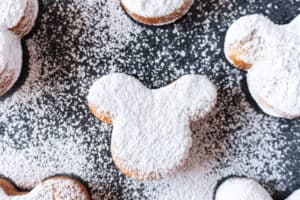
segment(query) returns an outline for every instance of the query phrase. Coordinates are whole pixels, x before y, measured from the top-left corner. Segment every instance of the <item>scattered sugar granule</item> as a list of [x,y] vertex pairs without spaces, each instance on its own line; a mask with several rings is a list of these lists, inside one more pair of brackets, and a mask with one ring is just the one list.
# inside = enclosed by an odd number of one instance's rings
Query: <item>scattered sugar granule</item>
[[[245,1],[241,0],[226,1],[222,0],[203,1],[197,0],[188,14],[174,24],[158,28],[147,27],[134,22],[124,13],[117,0],[76,0],[70,1],[50,0],[40,0],[40,13],[37,24],[31,35],[24,39],[24,60],[22,76],[12,91],[4,97],[0,98],[0,174],[11,179],[20,187],[26,189],[32,188],[44,178],[59,174],[73,175],[80,178],[90,189],[93,200],[104,199],[134,199],[211,200],[217,183],[226,177],[232,175],[242,175],[256,179],[277,199],[283,199],[298,187],[299,174],[300,136],[299,120],[286,120],[273,118],[263,114],[249,95],[245,79],[245,73],[234,68],[226,60],[222,49],[226,31],[230,24],[242,15],[256,13],[266,14],[266,9],[271,13],[267,16],[276,23],[283,24],[287,23],[299,14],[300,1],[290,0],[283,3],[279,0],[272,1],[273,7],[267,8],[270,1],[256,0]],[[181,172],[166,179],[153,182],[137,182],[122,175],[113,164],[110,153],[110,141],[112,128],[98,121],[89,111],[86,98],[88,90],[94,81],[101,76],[113,72],[124,72],[137,78],[149,88],[160,88],[186,74],[206,74],[218,87],[218,104],[214,115],[202,124],[194,124],[193,145],[189,161]]]

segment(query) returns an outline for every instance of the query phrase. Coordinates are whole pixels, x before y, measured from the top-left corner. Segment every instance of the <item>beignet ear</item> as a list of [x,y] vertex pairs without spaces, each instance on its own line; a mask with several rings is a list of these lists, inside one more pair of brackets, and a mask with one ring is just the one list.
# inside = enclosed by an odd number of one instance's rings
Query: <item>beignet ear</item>
[[235,178],[230,178],[226,180],[217,188],[215,196],[215,200],[273,200],[269,193],[257,182],[256,181],[251,179],[245,178],[233,177]]
[[[112,118],[123,110],[126,109],[130,109],[130,106],[134,104],[134,99],[137,98],[137,94],[141,94],[141,91],[144,91],[146,93],[151,91],[146,89],[138,80],[132,77],[125,74],[117,73],[104,76],[96,81],[91,88],[88,95],[88,99],[89,105],[93,105],[97,109],[97,113],[104,113],[109,114]],[[143,99],[143,96],[139,97]]]
[[168,90],[167,94],[169,99],[171,104],[172,103],[177,106],[180,105],[176,109],[182,112],[186,112],[191,118],[196,120],[200,118],[205,116],[206,114],[210,112],[215,105],[217,97],[217,90],[213,83],[204,76],[198,75],[185,75],[179,79],[168,86],[162,89],[162,93],[163,91]]
[[264,16],[255,14],[256,15],[251,15],[242,17],[234,22],[229,28],[226,34],[224,49],[227,59],[236,67],[241,69],[246,70],[250,69],[255,61],[259,58],[261,49],[261,45],[265,43],[264,38],[260,37],[260,31],[265,31],[267,32],[272,31],[275,25],[274,23]]

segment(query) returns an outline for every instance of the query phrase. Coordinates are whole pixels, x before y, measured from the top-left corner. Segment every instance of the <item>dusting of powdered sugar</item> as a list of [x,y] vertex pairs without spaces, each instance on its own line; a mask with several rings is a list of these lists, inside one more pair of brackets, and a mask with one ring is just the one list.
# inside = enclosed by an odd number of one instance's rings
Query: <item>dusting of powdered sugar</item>
[[[226,180],[219,185],[216,190],[215,196],[215,200],[250,200],[254,199],[261,200],[273,200],[269,193],[257,182],[253,179],[236,177],[231,177]],[[292,193],[286,200],[298,200],[300,196],[300,190],[297,190]]]
[[19,77],[21,71],[22,65],[22,52],[21,43],[19,39],[14,34],[10,32],[5,30],[2,31],[0,31],[0,96],[2,95],[9,90]]
[[[228,63],[223,55],[223,47],[224,35],[231,24],[242,15],[254,13],[263,13],[270,16],[275,23],[287,23],[300,12],[299,2],[295,0],[283,2],[275,0],[271,3],[261,0],[231,0],[196,1],[188,15],[174,24],[161,28],[144,27],[135,23],[123,12],[119,1],[95,0],[75,0],[71,1],[51,0],[40,0],[40,18],[34,32],[24,42],[24,63],[22,75],[15,87],[7,96],[0,98],[0,174],[12,180],[21,188],[31,189],[47,177],[62,174],[78,177],[88,186],[93,200],[104,199],[112,200],[131,199],[213,200],[214,189],[220,180],[232,175],[242,175],[256,179],[277,199],[283,199],[297,189],[299,177],[300,133],[299,120],[286,120],[273,118],[263,114],[249,95],[245,79],[245,73],[235,69]],[[110,150],[112,127],[100,122],[89,111],[86,98],[89,89],[96,79],[113,72],[122,72],[133,76],[150,88],[157,88],[165,86],[186,74],[206,74],[217,86],[219,95],[215,115],[205,123],[195,124],[192,149],[184,170],[163,180],[151,182],[139,182],[123,176],[113,163]]]
[[300,190],[298,190],[294,192],[285,200],[298,200],[300,197]]
[[157,17],[161,17],[166,16],[171,14],[175,11],[183,6],[186,1],[187,0],[166,0],[162,1],[158,0],[122,0],[122,4],[133,13],[138,15],[140,16],[152,18]]
[[291,23],[285,26],[287,29],[287,31],[289,31],[293,33],[298,35],[299,37],[300,35],[300,25],[299,27],[300,21],[300,15],[298,15]]
[[2,0],[0,6],[0,11],[1,15],[0,20],[0,25],[1,29],[4,29],[11,28],[17,25],[17,24],[23,16],[28,2],[28,0]]
[[[3,1],[0,6],[1,17],[0,18],[0,96],[6,93],[14,84],[18,79],[21,72],[22,66],[22,51],[20,38],[26,34],[31,30],[32,26],[22,27],[28,29],[21,35],[16,35],[15,36],[16,32],[10,32],[8,29],[13,27],[14,25],[18,24],[18,20],[14,23],[16,24],[12,24],[16,17],[20,21],[23,17],[25,11],[21,8],[26,6],[28,1],[17,1],[11,0],[13,1]],[[22,15],[16,16],[19,11],[24,13]],[[34,17],[31,22],[34,23],[35,19]],[[36,16],[38,8],[36,8]]]
[[[286,153],[280,150],[286,144],[285,136],[280,133],[281,125],[271,118],[255,113],[251,105],[244,100],[245,97],[238,91],[234,91],[233,96],[224,102],[224,95],[227,96],[226,92],[220,95],[215,117],[200,125],[196,125],[193,129],[194,130],[192,151],[185,169],[180,173],[169,178],[156,183],[161,190],[161,185],[169,185],[157,193],[159,194],[154,198],[164,200],[179,199],[197,199],[212,200],[214,195],[215,188],[222,179],[233,175],[250,177],[259,180],[263,183],[269,183],[267,188],[272,191],[279,189],[280,190],[289,186],[278,182],[281,178],[291,176],[283,172],[291,163],[283,161]],[[230,117],[225,115],[226,112],[232,113]]]
[[6,70],[14,70],[17,75],[20,73],[22,65],[22,52],[21,43],[19,39],[12,33],[8,31],[0,31],[0,75],[6,66],[7,67],[9,68]]
[[275,24],[265,17],[260,15],[252,15],[243,17],[233,24],[227,33],[225,45],[225,53],[229,59],[232,53],[230,49],[233,46],[243,45],[235,48],[243,48],[247,53],[240,57],[243,61],[252,65],[248,72],[248,81],[249,89],[253,97],[266,113],[279,117],[290,118],[300,117],[300,38],[296,27],[300,27],[299,18],[289,24],[280,26]]
[[0,188],[0,195],[1,199],[10,200],[52,200],[56,199],[71,200],[88,200],[89,198],[86,193],[87,192],[83,190],[82,186],[70,179],[63,178],[61,177],[56,177],[58,178],[53,178],[46,180],[43,182],[37,185],[32,191],[28,193],[23,195],[9,196]]
[[261,200],[272,200],[272,199],[268,192],[258,183],[254,180],[245,178],[239,178],[235,177],[237,178],[231,178],[227,180],[218,187],[216,193],[215,200],[250,200],[254,199]]
[[124,168],[132,172],[137,171],[141,174],[137,178],[144,179],[150,177],[153,173],[159,176],[164,176],[173,172],[184,163],[186,159],[192,144],[191,138],[190,121],[193,120],[201,119],[212,110],[216,102],[217,92],[215,87],[205,76],[187,75],[182,77],[173,83],[165,87],[155,90],[151,90],[143,86],[140,82],[133,78],[124,74],[115,73],[110,75],[105,76],[95,82],[91,88],[88,97],[88,101],[97,108],[97,113],[110,113],[113,117],[113,122],[114,126],[111,145],[113,152],[119,161],[114,160]]

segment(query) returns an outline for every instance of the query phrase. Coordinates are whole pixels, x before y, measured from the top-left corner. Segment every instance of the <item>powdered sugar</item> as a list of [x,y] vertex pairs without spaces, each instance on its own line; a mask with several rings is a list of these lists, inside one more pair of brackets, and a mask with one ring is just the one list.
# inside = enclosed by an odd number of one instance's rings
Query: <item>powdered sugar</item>
[[28,34],[32,29],[32,28],[35,24],[36,19],[38,15],[39,7],[38,0],[27,0],[25,10],[24,9],[23,14],[19,19],[19,21],[15,24],[17,25],[8,27],[10,31],[14,32],[17,36],[21,38]]
[[300,197],[300,190],[298,190],[294,192],[285,200],[298,200]]
[[149,178],[151,175],[164,176],[172,172],[184,163],[187,157],[192,143],[191,138],[190,124],[191,119],[195,120],[203,118],[213,107],[216,101],[216,90],[212,83],[204,77],[200,76],[184,76],[170,85],[161,89],[151,90],[147,89],[139,82],[135,79],[124,74],[113,74],[103,77],[94,83],[89,93],[88,101],[96,107],[98,113],[110,113],[113,119],[114,128],[112,135],[112,152],[118,165],[132,172],[137,171],[139,175],[132,175],[136,178],[141,179]]
[[190,9],[194,1],[190,0],[162,1],[153,0],[147,1],[142,0],[142,1],[121,0],[121,4],[125,11],[135,20],[141,23],[154,26],[160,26],[173,23],[179,19],[187,13]]
[[4,190],[0,188],[0,198],[6,200],[56,200],[54,199],[63,200],[88,200],[89,198],[87,192],[82,188],[83,186],[71,179],[63,177],[55,177],[57,178],[52,178],[45,181],[36,186],[32,191],[26,194],[7,196],[7,195]]
[[1,12],[0,23],[1,29],[6,29],[11,28],[17,25],[17,24],[24,15],[28,0],[2,0],[0,6],[0,14]]
[[230,178],[220,185],[216,193],[215,200],[254,200],[252,199],[261,200],[272,200],[271,196],[268,193],[261,185],[254,180],[245,178]]
[[[14,84],[18,79],[21,72],[22,62],[22,54],[21,43],[20,38],[27,34],[31,30],[36,18],[38,9],[37,1],[35,1],[35,10],[31,9],[27,10],[27,7],[32,5],[27,3],[29,1],[20,1],[10,0],[8,1],[3,1],[0,6],[0,11],[1,15],[0,20],[0,96],[6,93]],[[26,22],[16,29],[15,29],[14,25],[18,25],[19,21],[26,21]],[[26,20],[28,18],[23,16],[26,14],[30,15],[30,16],[27,22]],[[20,20],[12,24],[15,19]],[[26,12],[33,12],[31,17],[31,13]],[[17,13],[22,12],[23,14]],[[10,30],[8,29],[13,28]]]
[[292,33],[293,34],[298,34],[296,35],[300,36],[300,25],[299,27],[300,21],[300,15],[297,16],[297,17],[290,22],[290,24],[286,25],[283,26],[288,30],[286,31],[288,31]]
[[21,69],[22,63],[22,54],[21,43],[19,39],[13,34],[7,31],[0,31],[0,71],[4,71],[3,70],[7,65],[10,70],[16,70],[16,74],[18,75]]
[[22,54],[21,43],[19,39],[13,34],[7,31],[0,31],[0,96],[7,92],[17,80],[19,77],[21,71],[22,63]]
[[[235,178],[230,178],[228,179],[219,186],[216,191],[215,200],[250,200],[254,199],[259,200],[272,200],[272,198],[268,193],[259,183],[252,179],[233,177]],[[298,190],[294,192],[285,200],[298,200],[300,196],[300,190]]]
[[[300,116],[300,41],[298,34],[298,28],[294,28],[300,26],[299,19],[295,19],[291,24],[282,26],[276,25],[261,15],[244,16],[232,25],[227,34],[225,45],[225,52],[229,60],[231,60],[230,56],[233,54],[232,49],[242,48],[244,53],[241,52],[240,58],[243,62],[248,63],[252,66],[249,70],[248,75],[248,81],[249,89],[252,95],[265,112],[277,117],[294,118]],[[237,46],[242,45],[241,48]]]
[[152,18],[157,17],[161,17],[166,16],[172,13],[181,7],[182,7],[186,0],[163,0],[165,1],[157,0],[121,0],[122,2],[131,12],[136,14],[140,16]]
[[[221,180],[231,175],[245,176],[257,179],[264,183],[268,182],[268,188],[274,190],[275,188],[281,190],[289,185],[282,185],[277,181],[284,177],[290,176],[283,171],[291,164],[288,162],[283,162],[286,153],[280,150],[285,144],[285,140],[282,136],[280,129],[283,128],[270,117],[267,118],[261,115],[254,114],[253,109],[248,103],[238,97],[224,100],[223,93],[219,98],[219,103],[216,111],[217,115],[206,122],[193,128],[194,132],[193,137],[194,141],[192,151],[189,157],[189,161],[184,170],[170,178],[157,183],[159,189],[158,194],[154,199],[168,200],[195,199],[213,200],[214,192],[216,187]],[[225,118],[224,112],[230,112],[233,116]],[[161,189],[162,185],[168,185],[168,187]],[[236,103],[230,105],[231,100]],[[234,94],[241,95],[239,92]],[[268,173],[270,171],[277,173]],[[244,124],[241,128],[240,124]]]
[[[0,155],[1,159],[0,174],[12,179],[20,188],[31,189],[47,177],[59,174],[73,175],[82,179],[89,187],[93,200],[105,199],[114,200],[122,199],[205,200],[213,200],[214,189],[219,181],[230,175],[242,175],[255,178],[277,199],[283,199],[299,187],[299,145],[300,137],[299,120],[286,120],[273,118],[263,114],[249,96],[244,73],[232,67],[223,56],[223,45],[224,35],[231,23],[243,15],[253,13],[268,13],[276,23],[286,23],[296,16],[300,7],[298,1],[286,1],[274,0],[271,7],[266,7],[267,3],[261,0],[244,1],[240,0],[226,1],[196,1],[189,15],[179,22],[163,28],[150,28],[136,24],[122,11],[119,1],[95,0],[75,0],[71,1],[51,0],[41,0],[41,17],[35,32],[24,41],[24,66],[21,78],[14,89],[7,96],[0,98]],[[132,75],[149,88],[159,88],[165,86],[186,74],[204,74],[217,85],[219,95],[215,116],[199,126],[193,133],[193,145],[186,169],[166,179],[149,183],[136,181],[122,175],[113,163],[110,150],[112,128],[100,122],[89,111],[86,98],[90,87],[96,79],[113,72],[120,72]]]

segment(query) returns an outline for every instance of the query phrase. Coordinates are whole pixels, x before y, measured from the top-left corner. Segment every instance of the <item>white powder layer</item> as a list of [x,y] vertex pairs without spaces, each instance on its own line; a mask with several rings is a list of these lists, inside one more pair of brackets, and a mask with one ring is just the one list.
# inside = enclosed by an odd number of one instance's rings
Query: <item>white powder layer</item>
[[[24,57],[24,72],[19,82],[9,95],[0,98],[0,174],[9,178],[23,189],[31,189],[47,177],[62,174],[80,177],[89,187],[93,200],[105,199],[112,200],[124,199],[199,200],[213,200],[214,189],[219,181],[230,175],[243,175],[257,179],[272,195],[282,191],[287,195],[297,189],[299,177],[298,171],[300,150],[299,145],[300,137],[299,120],[282,120],[264,115],[246,93],[245,74],[233,68],[223,57],[222,42],[223,36],[230,24],[243,15],[250,13],[276,13],[278,22],[287,22],[286,15],[291,19],[300,9],[300,5],[295,1],[285,2],[274,0],[269,8],[261,0],[241,1],[197,1],[192,13],[186,17],[184,21],[173,24],[165,28],[152,29],[134,23],[122,10],[119,1],[95,0],[75,0],[71,1],[51,0],[42,0],[40,21],[35,32],[24,41],[24,52],[29,55]],[[123,72],[134,76],[151,88],[163,87],[186,74],[205,74],[217,85],[219,97],[216,109],[217,114],[206,122],[198,124],[199,128],[193,129],[193,144],[186,168],[175,175],[162,180],[149,183],[136,181],[121,175],[113,163],[110,152],[112,127],[100,122],[89,111],[86,99],[89,89],[96,79],[113,72]],[[277,13],[288,7],[292,9],[290,13],[281,17]]]
[[151,90],[147,88],[134,78],[124,74],[119,74],[115,74],[107,75],[96,81],[90,90],[88,97],[88,101],[97,107],[97,113],[111,113],[114,126],[112,136],[112,144],[113,153],[121,161],[118,161],[122,166],[132,172],[137,171],[145,178],[151,175],[152,173],[164,175],[168,174],[181,166],[186,159],[192,144],[190,125],[191,120],[200,120],[212,109],[216,101],[217,93],[214,85],[204,76],[188,75],[182,77],[173,83],[163,88],[159,89]]
[[252,67],[248,71],[248,83],[249,89],[253,97],[266,113],[276,117],[295,118],[300,116],[300,42],[299,29],[295,27],[300,27],[300,19],[295,19],[291,24],[278,26],[268,19],[260,15],[252,15],[243,17],[235,22],[230,28],[227,33],[225,45],[225,52],[228,58],[232,53],[230,49],[233,45],[237,47],[242,44],[242,48],[247,52],[240,58],[247,63],[251,63]]
[[[22,51],[20,38],[27,34],[32,28],[35,22],[37,16],[38,10],[38,4],[37,0],[32,0],[28,1],[22,0],[15,1],[5,0],[0,4],[0,11],[1,15],[0,20],[0,96],[6,93],[15,83],[18,79],[21,72],[22,64]],[[13,27],[18,24],[21,20],[23,21],[20,28],[13,33],[10,33],[8,29]]]
[[300,199],[300,190],[298,190],[294,192],[285,200],[296,200]]
[[24,15],[27,4],[29,0],[2,0],[0,6],[0,11],[1,15],[0,20],[0,25],[1,29],[6,29],[11,28],[17,25],[18,23]]
[[19,77],[21,71],[22,65],[22,54],[21,41],[13,34],[7,31],[0,31],[0,96],[2,95],[11,88],[14,83],[16,82]]
[[7,195],[4,190],[0,188],[0,198],[4,200],[89,200],[89,198],[86,193],[79,184],[70,179],[53,178],[48,180],[47,180],[39,184],[30,192],[24,195],[10,196]]
[[[218,115],[204,124],[199,125],[194,128],[195,132],[193,137],[194,141],[192,151],[189,157],[189,161],[185,169],[181,172],[169,178],[156,183],[158,188],[157,195],[152,199],[167,200],[177,199],[175,200],[190,199],[195,200],[199,199],[208,200],[213,200],[215,189],[219,182],[226,177],[234,175],[252,177],[265,183],[275,181],[271,188],[269,184],[268,189],[280,188],[280,190],[289,186],[280,184],[276,180],[289,175],[285,174],[284,169],[291,163],[280,161],[285,157],[283,152],[279,150],[286,141],[275,139],[274,135],[279,134],[281,128],[272,118],[268,118],[253,113],[251,106],[242,100],[239,107],[229,106],[229,110],[234,112],[232,119],[222,120],[222,123],[218,120],[223,114]],[[226,103],[220,103],[216,112],[223,113],[225,109]],[[230,130],[235,130],[234,134],[223,134]],[[162,190],[162,185],[169,185]],[[224,101],[224,98],[220,97],[220,101]],[[268,173],[269,170],[277,173]],[[230,108],[235,109],[240,108],[234,111]],[[239,126],[244,123],[243,127]],[[265,163],[272,163],[270,165]],[[225,129],[226,124],[228,125]],[[240,93],[235,94],[240,95]]]
[[300,25],[299,27],[300,21],[300,15],[298,15],[290,24],[286,25],[285,25],[289,32],[290,30],[292,33],[296,33],[299,37],[300,35]]
[[2,71],[7,65],[10,70],[15,70],[16,74],[20,74],[16,72],[20,72],[22,65],[22,52],[21,43],[19,39],[12,33],[8,31],[0,31],[0,71]]
[[259,183],[254,180],[245,178],[230,178],[223,183],[219,186],[216,192],[215,200],[254,200],[252,199],[259,200],[272,200],[272,198],[269,194]]
[[121,0],[123,5],[133,13],[143,17],[153,18],[166,16],[173,13],[178,9],[182,7],[186,1],[187,0],[163,0],[165,1],[157,0]]
[[[257,182],[255,180],[247,178],[243,178],[233,177],[235,178],[230,178],[224,181],[216,190],[215,196],[215,200],[254,200],[252,199],[259,200],[273,200],[269,193]],[[298,190],[294,192],[285,200],[298,200],[300,197],[300,190]]]

